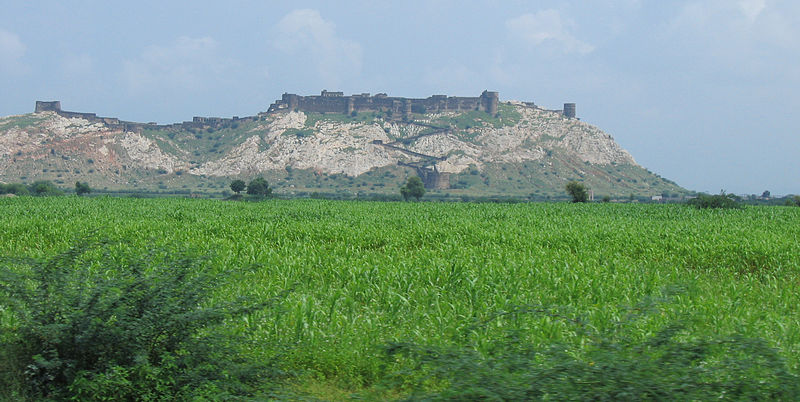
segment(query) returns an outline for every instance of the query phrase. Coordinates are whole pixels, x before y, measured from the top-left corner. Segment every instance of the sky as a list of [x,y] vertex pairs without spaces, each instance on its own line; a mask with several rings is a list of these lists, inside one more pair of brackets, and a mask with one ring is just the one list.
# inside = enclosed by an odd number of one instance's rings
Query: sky
[[439,94],[476,97],[484,90],[498,91],[502,100],[532,101],[545,108],[560,109],[565,102],[577,103],[577,117],[606,131],[644,167],[691,190],[745,194],[800,194],[800,0],[601,0],[517,1],[513,0],[343,1],[141,1],[131,2],[85,1],[0,1],[0,116],[33,112],[35,100],[60,100],[64,110],[87,112],[131,121],[169,123],[191,120],[192,116],[249,116],[265,110],[285,92],[312,96],[324,89],[350,94],[368,92],[418,98]]

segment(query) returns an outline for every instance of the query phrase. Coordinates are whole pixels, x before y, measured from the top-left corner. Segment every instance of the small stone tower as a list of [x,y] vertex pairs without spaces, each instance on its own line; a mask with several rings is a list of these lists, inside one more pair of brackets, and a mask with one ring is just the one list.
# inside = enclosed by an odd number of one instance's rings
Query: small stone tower
[[35,113],[48,111],[59,112],[61,111],[61,106],[60,101],[36,101],[35,106]]
[[568,118],[575,118],[576,116],[576,104],[574,103],[564,103],[563,111],[563,115]]
[[498,108],[499,96],[499,92],[491,92],[486,90],[480,95],[481,101],[481,105],[484,111],[492,115],[496,115]]

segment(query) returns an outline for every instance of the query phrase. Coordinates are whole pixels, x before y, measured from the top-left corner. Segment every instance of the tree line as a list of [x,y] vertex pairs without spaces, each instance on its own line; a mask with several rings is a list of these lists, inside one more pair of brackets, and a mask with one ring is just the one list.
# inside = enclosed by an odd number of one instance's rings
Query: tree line
[[[38,196],[53,196],[64,195],[64,191],[51,182],[46,180],[40,180],[27,185],[23,183],[14,183],[4,184],[0,183],[0,194],[11,194],[19,196],[25,196],[29,195]],[[92,190],[88,183],[77,181],[75,184],[75,193],[78,195],[84,195],[92,192]]]

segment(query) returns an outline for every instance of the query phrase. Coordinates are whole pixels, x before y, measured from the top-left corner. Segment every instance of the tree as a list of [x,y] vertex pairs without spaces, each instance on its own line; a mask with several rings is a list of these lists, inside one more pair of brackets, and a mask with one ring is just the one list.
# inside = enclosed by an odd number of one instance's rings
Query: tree
[[251,195],[262,196],[266,197],[271,195],[272,190],[269,186],[267,181],[263,177],[259,177],[252,180],[247,186],[247,194]]
[[762,193],[761,197],[764,198],[770,198],[771,194],[770,191],[766,190]]
[[231,190],[238,194],[246,188],[246,183],[242,180],[235,180],[231,182],[230,186]]
[[44,180],[40,181],[37,181],[31,184],[30,188],[30,192],[38,196],[60,195],[64,193],[56,187],[52,182]]
[[420,177],[416,176],[413,176],[408,178],[407,182],[401,187],[400,191],[405,200],[407,200],[411,197],[417,198],[417,202],[424,195],[426,191],[423,183]]
[[725,194],[723,190],[720,195],[710,195],[701,193],[695,198],[688,201],[687,204],[695,207],[699,209],[740,209],[743,207],[729,194]]
[[570,181],[566,186],[566,190],[572,198],[572,202],[577,203],[583,203],[588,201],[588,194],[585,186],[581,183],[574,181]]
[[91,193],[91,189],[87,182],[82,183],[78,181],[75,184],[75,190],[77,195],[80,196],[84,194],[86,194]]

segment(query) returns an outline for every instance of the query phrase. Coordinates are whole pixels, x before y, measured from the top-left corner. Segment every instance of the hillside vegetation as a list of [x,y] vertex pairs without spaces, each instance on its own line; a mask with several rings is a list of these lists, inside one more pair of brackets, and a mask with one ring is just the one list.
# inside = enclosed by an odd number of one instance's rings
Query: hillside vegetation
[[136,133],[79,118],[69,118],[50,112],[0,118],[0,182],[48,180],[67,185],[80,180],[99,190],[165,191],[172,190],[218,195],[225,191],[230,180],[264,176],[283,195],[306,195],[316,192],[350,194],[395,194],[408,177],[420,173],[414,168],[397,164],[431,167],[434,160],[438,171],[449,176],[447,188],[435,189],[434,194],[481,196],[499,195],[542,199],[562,195],[564,184],[573,180],[585,183],[597,196],[622,197],[684,194],[686,190],[642,167],[606,133],[591,125],[556,113],[520,103],[502,103],[496,116],[478,111],[418,114],[403,122],[381,112],[364,112],[351,115],[290,112],[263,114],[254,120],[229,121],[224,124],[192,127],[176,125],[146,128]]

